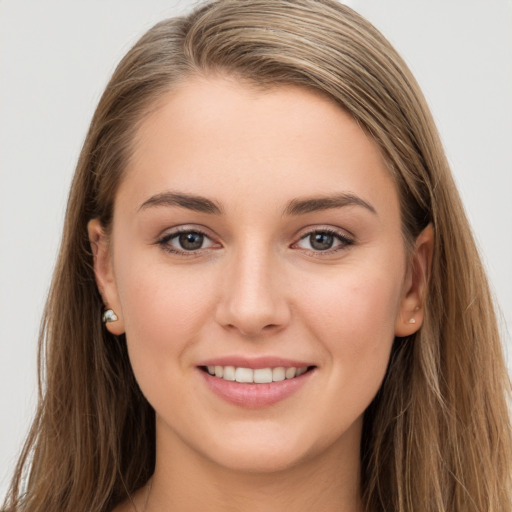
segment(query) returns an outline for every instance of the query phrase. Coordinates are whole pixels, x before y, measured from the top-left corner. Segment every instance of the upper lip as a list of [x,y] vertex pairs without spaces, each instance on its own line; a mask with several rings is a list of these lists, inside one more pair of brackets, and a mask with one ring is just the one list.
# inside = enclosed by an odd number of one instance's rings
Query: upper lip
[[268,368],[283,367],[287,368],[292,367],[300,368],[305,367],[314,366],[311,362],[280,357],[272,356],[247,357],[232,355],[222,356],[209,359],[200,362],[197,366],[227,366],[240,367],[254,369]]

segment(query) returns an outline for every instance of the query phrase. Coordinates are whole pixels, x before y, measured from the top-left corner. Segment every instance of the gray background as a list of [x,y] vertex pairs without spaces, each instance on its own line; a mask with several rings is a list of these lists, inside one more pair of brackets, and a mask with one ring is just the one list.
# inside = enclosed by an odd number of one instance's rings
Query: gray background
[[[27,430],[36,400],[36,339],[42,309],[58,247],[68,187],[85,133],[97,101],[115,65],[137,38],[156,21],[186,11],[197,2],[187,0],[0,0],[0,415],[0,497],[4,495],[15,459]],[[508,352],[511,347],[512,309],[512,0],[354,0],[348,3],[380,28],[403,55],[420,83],[433,112],[483,256],[501,312],[501,323]]]

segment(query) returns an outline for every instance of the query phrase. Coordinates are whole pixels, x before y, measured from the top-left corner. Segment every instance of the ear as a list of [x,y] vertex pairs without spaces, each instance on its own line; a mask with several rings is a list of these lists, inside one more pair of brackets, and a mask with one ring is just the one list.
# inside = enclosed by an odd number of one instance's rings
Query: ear
[[403,293],[401,302],[395,325],[395,336],[399,337],[403,337],[411,335],[418,331],[423,322],[424,316],[424,311],[423,307],[427,289],[432,260],[434,245],[434,233],[432,225],[430,223],[420,234],[416,240],[413,253],[410,259],[406,278],[404,282]]
[[115,313],[118,319],[112,322],[108,322],[105,324],[108,331],[116,336],[124,333],[124,324],[121,307],[118,296],[116,283],[113,270],[112,260],[112,256],[108,239],[100,223],[99,219],[91,219],[88,224],[88,234],[93,256],[95,277],[98,288],[106,309],[112,309]]

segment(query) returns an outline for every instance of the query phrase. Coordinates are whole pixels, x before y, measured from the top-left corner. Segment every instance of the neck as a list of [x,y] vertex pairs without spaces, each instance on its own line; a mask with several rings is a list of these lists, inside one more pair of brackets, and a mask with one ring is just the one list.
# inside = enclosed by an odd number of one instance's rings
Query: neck
[[359,459],[360,425],[356,425],[334,446],[330,446],[324,452],[297,462],[289,467],[275,471],[252,472],[223,467],[207,459],[176,439],[166,437],[165,441],[157,435],[157,460],[147,512],[188,512],[202,510],[213,512],[237,511],[252,512],[279,512],[290,509],[299,512],[318,510],[325,512],[358,512],[362,510],[360,494],[360,463]]

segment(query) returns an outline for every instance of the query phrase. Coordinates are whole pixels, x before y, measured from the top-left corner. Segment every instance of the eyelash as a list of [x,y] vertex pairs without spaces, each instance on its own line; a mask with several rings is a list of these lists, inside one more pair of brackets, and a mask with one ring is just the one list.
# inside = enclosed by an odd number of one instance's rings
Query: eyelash
[[179,228],[171,232],[166,234],[157,241],[157,245],[161,246],[161,248],[167,252],[181,256],[186,257],[190,257],[197,256],[200,251],[204,251],[205,248],[194,250],[186,251],[188,250],[180,250],[173,247],[169,244],[170,242],[178,237],[183,234],[197,234],[202,236],[207,239],[211,238],[203,231],[199,229],[195,228]]
[[[298,241],[292,244],[292,248],[300,242],[316,234],[324,234],[334,237],[340,244],[332,248],[322,250],[304,249],[306,252],[315,256],[328,256],[343,250],[354,244],[354,240],[339,232],[328,228],[322,228],[309,231],[300,237]],[[164,251],[184,257],[191,257],[196,256],[201,252],[210,248],[200,248],[196,250],[180,250],[173,247],[168,243],[183,234],[197,234],[202,236],[207,239],[211,238],[203,231],[196,228],[179,228],[174,231],[163,236],[156,242]]]
[[305,249],[308,253],[317,256],[328,256],[338,252],[346,249],[350,246],[354,244],[354,240],[343,234],[335,230],[328,228],[317,228],[304,234],[304,235],[300,237],[299,241],[292,244],[295,246],[300,242],[307,239],[313,235],[318,234],[325,234],[334,237],[340,244],[331,248],[324,250],[319,250]]

